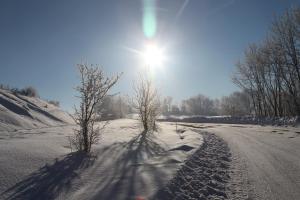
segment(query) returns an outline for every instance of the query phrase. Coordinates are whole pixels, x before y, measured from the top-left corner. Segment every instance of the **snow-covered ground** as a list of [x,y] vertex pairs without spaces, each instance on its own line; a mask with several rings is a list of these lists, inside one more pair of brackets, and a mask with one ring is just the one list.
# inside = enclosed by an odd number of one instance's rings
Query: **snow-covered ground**
[[[136,199],[140,197],[148,199],[277,199],[300,199],[300,129],[292,126],[269,126],[249,125],[257,119],[218,117],[204,118],[198,117],[181,120],[173,119],[180,122],[159,122],[158,130],[151,135],[147,135],[143,133],[139,123],[136,119],[128,119],[112,120],[103,133],[100,143],[94,146],[93,151],[90,155],[71,151],[68,138],[73,134],[74,125],[69,115],[45,101],[35,98],[15,95],[0,89],[0,199],[126,199]],[[275,125],[296,124],[299,118],[282,120]],[[185,120],[204,120],[212,123],[185,123]],[[265,118],[259,122],[273,124],[272,118],[267,123]],[[231,122],[248,124],[246,125],[230,124]]]
[[138,121],[130,119],[112,120],[105,130],[100,143],[94,146],[94,152],[89,156],[79,153],[72,152],[69,147],[68,136],[72,135],[74,125],[63,125],[43,128],[23,129],[0,132],[0,199],[132,199],[138,196],[149,197],[153,195],[169,181],[188,157],[194,153],[201,146],[203,139],[200,134],[183,127],[181,133],[175,132],[175,126],[167,123],[159,123],[159,130],[150,137],[143,137]]
[[296,200],[300,199],[300,129],[295,127],[285,127],[250,125],[222,124],[215,124],[179,123],[185,127],[189,127],[194,130],[199,130],[215,134],[223,139],[228,143],[232,156],[229,173],[230,177],[226,192],[229,199],[248,199]]
[[174,177],[162,188],[155,194],[153,199],[162,200],[172,200],[176,199],[181,200],[188,200],[195,199],[199,200],[222,199],[227,199],[228,197],[226,188],[230,180],[229,171],[231,160],[231,155],[230,150],[225,142],[219,137],[211,133],[200,131],[204,139],[203,145],[191,156],[186,160],[183,166],[179,169]]

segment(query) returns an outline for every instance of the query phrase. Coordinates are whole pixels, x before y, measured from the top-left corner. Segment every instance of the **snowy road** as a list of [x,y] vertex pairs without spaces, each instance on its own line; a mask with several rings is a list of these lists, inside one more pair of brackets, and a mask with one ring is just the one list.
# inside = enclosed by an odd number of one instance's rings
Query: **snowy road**
[[214,133],[220,136],[228,143],[233,155],[230,190],[229,195],[230,199],[250,199],[295,200],[300,199],[300,129],[294,128],[263,126],[243,125],[228,125],[206,124],[194,124],[200,129]]

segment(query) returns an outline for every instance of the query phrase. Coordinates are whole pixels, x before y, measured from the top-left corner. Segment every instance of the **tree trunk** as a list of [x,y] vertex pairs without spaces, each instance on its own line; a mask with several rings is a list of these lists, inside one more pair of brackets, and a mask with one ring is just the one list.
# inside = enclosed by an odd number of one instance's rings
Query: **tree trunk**
[[89,152],[89,145],[88,134],[88,130],[87,123],[85,123],[83,127],[83,141],[84,139],[83,143],[84,147],[83,145],[84,148],[82,149],[86,152]]

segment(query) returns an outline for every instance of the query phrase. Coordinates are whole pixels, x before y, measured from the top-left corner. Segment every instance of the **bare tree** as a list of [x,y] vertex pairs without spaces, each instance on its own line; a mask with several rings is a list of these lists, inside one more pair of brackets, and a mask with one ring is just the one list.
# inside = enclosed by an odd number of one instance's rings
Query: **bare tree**
[[78,109],[75,107],[74,119],[77,125],[79,125],[79,129],[75,130],[74,136],[71,140],[72,145],[74,145],[77,150],[82,150],[86,152],[90,152],[93,144],[97,143],[100,137],[101,130],[105,127],[106,123],[100,128],[94,126],[97,117],[96,109],[96,105],[100,104],[106,96],[111,87],[116,84],[120,76],[120,75],[111,78],[105,77],[104,72],[96,64],[96,66],[84,64],[79,64],[78,67],[80,73],[80,77],[81,83],[76,89],[79,93],[80,105]]
[[300,115],[300,30],[300,7],[288,10],[283,16],[281,16],[275,19],[271,27],[269,35],[263,43],[256,45],[256,44],[249,46],[245,53],[244,61],[237,64],[236,72],[233,78],[234,83],[236,84],[244,90],[247,91],[251,99],[252,106],[257,116],[291,116]]
[[151,130],[155,129],[155,124],[158,114],[159,116],[160,110],[160,101],[158,95],[157,89],[154,86],[153,82],[146,76],[140,76],[140,78],[136,84],[135,82],[134,88],[135,94],[133,100],[133,106],[137,111],[139,115],[139,117],[145,131]]
[[171,108],[173,98],[169,96],[168,96],[163,99],[161,109],[162,107],[162,114],[167,115],[168,115],[172,112],[171,111],[172,106]]
[[175,104],[171,106],[171,110],[170,113],[174,115],[179,115],[180,114],[180,110],[178,106],[178,105]]

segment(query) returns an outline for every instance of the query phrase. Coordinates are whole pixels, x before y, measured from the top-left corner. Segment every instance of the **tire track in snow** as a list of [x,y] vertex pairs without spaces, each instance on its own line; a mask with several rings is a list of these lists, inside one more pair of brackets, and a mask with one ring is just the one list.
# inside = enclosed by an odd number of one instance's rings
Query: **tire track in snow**
[[227,188],[227,184],[229,181],[229,171],[231,159],[231,155],[230,150],[227,144],[224,140],[214,134],[205,132],[201,132],[197,131],[203,135],[204,141],[203,145],[193,154],[187,160],[177,172],[174,178],[163,188],[159,190],[153,198],[154,199],[162,199],[166,200],[171,199],[177,200],[194,199],[202,200],[217,199],[228,199],[228,195],[226,194]]

